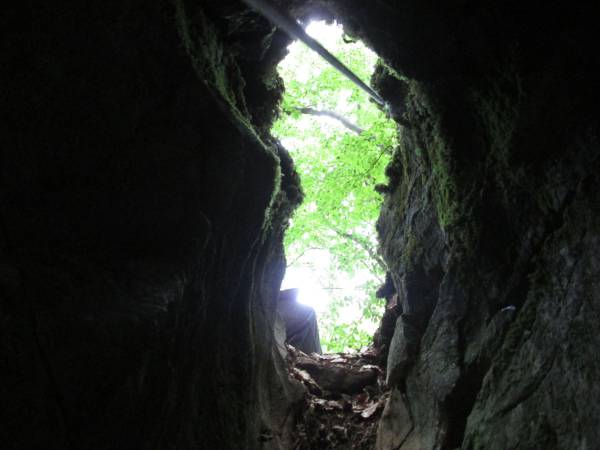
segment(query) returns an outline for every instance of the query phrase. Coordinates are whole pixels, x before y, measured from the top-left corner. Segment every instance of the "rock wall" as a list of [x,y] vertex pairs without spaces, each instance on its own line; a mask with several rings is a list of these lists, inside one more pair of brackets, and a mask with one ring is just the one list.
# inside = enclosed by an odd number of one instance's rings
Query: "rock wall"
[[597,100],[598,56],[592,47],[598,36],[587,5],[532,2],[450,2],[442,6],[427,2],[378,2],[367,7],[351,1],[338,8],[350,17],[347,23],[386,59],[373,80],[393,106],[392,112],[400,124],[401,143],[388,170],[389,182],[378,227],[383,252],[402,305],[402,315],[398,318],[388,360],[388,381],[394,390],[379,428],[378,449],[551,449],[594,448],[599,439],[597,406],[590,399],[599,396],[595,383],[600,367],[594,356],[600,341],[595,331],[600,321],[598,303],[599,159]]
[[[2,149],[0,165],[0,374],[0,442],[11,449],[289,449],[290,407],[298,396],[273,345],[274,300],[283,272],[282,235],[288,216],[302,197],[291,160],[267,134],[282,87],[272,70],[289,39],[236,1],[126,2],[11,5],[2,17]],[[361,38],[385,60],[373,78],[399,124],[401,142],[388,169],[389,180],[378,225],[382,248],[401,307],[389,349],[388,382],[393,389],[378,432],[378,449],[592,449],[598,441],[597,412],[599,365],[594,352],[598,346],[599,212],[596,25],[591,5],[560,2],[468,2],[323,0],[278,2],[298,14],[340,18],[350,34]]]
[[[282,88],[257,68],[281,48],[268,40],[241,39],[256,33],[269,37],[272,30],[265,22],[239,24],[235,37],[213,14],[216,3],[135,1],[14,5],[3,14],[2,73],[2,126],[0,248],[0,404],[0,441],[5,449],[194,449],[285,448],[280,432],[286,425],[286,407],[297,395],[288,384],[281,357],[274,351],[272,332],[275,301],[284,268],[282,234],[288,216],[301,197],[296,176],[286,151],[268,142],[265,131]],[[231,16],[245,8],[233,3],[218,6]]]

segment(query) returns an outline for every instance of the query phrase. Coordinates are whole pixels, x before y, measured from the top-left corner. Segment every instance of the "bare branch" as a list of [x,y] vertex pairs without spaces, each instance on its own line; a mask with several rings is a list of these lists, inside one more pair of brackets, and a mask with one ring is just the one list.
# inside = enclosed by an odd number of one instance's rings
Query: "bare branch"
[[367,240],[361,237],[351,233],[343,232],[335,228],[330,226],[329,228],[339,236],[343,238],[347,239],[353,242],[368,253],[368,254],[377,264],[384,272],[387,271],[387,265],[383,259],[378,255],[376,251]]
[[321,247],[308,247],[305,249],[296,257],[290,262],[286,264],[286,269],[294,265],[301,259],[305,256],[306,253],[312,250],[323,250],[323,248]]
[[318,116],[324,116],[332,118],[340,122],[343,126],[357,134],[361,134],[365,131],[357,125],[352,122],[334,111],[328,110],[320,110],[308,107],[296,107],[295,109],[304,114]]

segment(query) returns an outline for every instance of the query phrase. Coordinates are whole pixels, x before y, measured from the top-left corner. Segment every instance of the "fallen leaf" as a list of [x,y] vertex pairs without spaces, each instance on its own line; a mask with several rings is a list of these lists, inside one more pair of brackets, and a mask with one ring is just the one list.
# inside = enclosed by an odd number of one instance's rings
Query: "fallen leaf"
[[348,361],[347,359],[343,358],[336,358],[328,361],[331,363],[336,363],[334,364],[341,363],[347,363]]
[[297,368],[293,368],[292,372],[295,378],[302,382],[308,389],[311,394],[316,395],[322,395],[322,390],[318,384],[307,371]]
[[377,411],[380,406],[380,402],[375,402],[370,406],[362,411],[361,413],[361,417],[365,419],[369,418]]

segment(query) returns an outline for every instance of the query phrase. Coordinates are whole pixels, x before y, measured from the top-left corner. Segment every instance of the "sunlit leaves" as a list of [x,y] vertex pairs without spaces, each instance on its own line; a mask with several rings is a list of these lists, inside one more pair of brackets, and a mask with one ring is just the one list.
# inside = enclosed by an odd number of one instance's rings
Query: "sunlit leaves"
[[[287,259],[294,264],[311,264],[302,258],[310,248],[325,248],[331,253],[328,273],[317,274],[323,287],[330,290],[332,299],[328,311],[320,317],[320,328],[324,347],[330,351],[341,351],[367,344],[371,335],[365,330],[365,321],[376,322],[382,306],[374,298],[373,293],[385,270],[375,258],[376,244],[374,225],[382,199],[374,190],[374,185],[385,182],[384,171],[396,141],[396,129],[368,96],[319,57],[300,43],[294,43],[290,48],[290,54],[278,68],[286,87],[281,114],[272,131],[290,151],[300,174],[306,197],[304,203],[295,213],[285,239]],[[364,81],[369,79],[378,58],[360,43],[344,44],[341,29],[337,36],[327,35],[324,45]],[[336,295],[336,274],[341,271],[351,278],[360,272],[364,280],[361,287],[352,294]],[[359,134],[353,133],[333,118],[301,114],[297,109],[305,107],[332,111],[357,125],[365,131]],[[352,319],[342,320],[344,310],[353,309],[357,312]]]

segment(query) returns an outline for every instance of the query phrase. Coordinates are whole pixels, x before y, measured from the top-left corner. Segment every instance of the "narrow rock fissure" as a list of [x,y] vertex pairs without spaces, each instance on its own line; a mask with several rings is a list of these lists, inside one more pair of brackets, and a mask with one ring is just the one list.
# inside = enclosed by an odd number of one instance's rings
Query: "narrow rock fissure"
[[[384,168],[396,141],[393,122],[386,120],[384,108],[376,105],[361,89],[337,72],[337,66],[341,66],[355,79],[371,77],[375,65],[380,63],[375,55],[357,40],[348,41],[344,38],[342,26],[330,18],[329,22],[306,20],[305,25],[307,32],[301,31],[314,43],[322,40],[330,57],[328,61],[321,60],[321,55],[297,41],[288,47],[289,55],[277,66],[285,88],[279,116],[271,131],[290,152],[300,179],[304,197],[303,203],[292,216],[285,237],[288,264],[283,284],[288,291],[294,288],[296,301],[315,309],[323,348],[326,353],[356,350],[369,344],[383,308],[382,301],[375,297],[375,288],[382,282],[386,264],[378,253],[374,224],[381,199],[375,187],[384,180]],[[284,321],[292,320],[290,306],[285,306]],[[292,344],[308,352],[301,344],[291,340]],[[331,59],[335,60],[335,65],[329,65]]]
[[[96,1],[84,4],[11,2],[3,11],[0,194],[2,209],[0,262],[0,405],[0,443],[13,450],[149,450],[425,450],[590,449],[599,441],[600,349],[600,258],[600,123],[598,119],[599,31],[594,2],[436,2],[424,0],[262,0],[308,28],[311,21],[343,24],[344,63],[375,92],[375,102],[362,99],[317,63],[288,67],[288,79],[280,77],[291,38],[241,0]],[[280,309],[281,291],[296,287],[306,290],[321,332],[322,354],[290,346]],[[283,277],[303,257],[316,269],[295,285]],[[368,69],[353,51],[360,43],[374,53]],[[293,116],[305,122],[286,138],[279,132]],[[327,271],[332,265],[347,272],[336,283]],[[301,82],[316,74],[316,89],[306,89]],[[351,296],[359,298],[356,317],[350,318]],[[320,298],[330,296],[332,306],[319,311]],[[321,134],[308,144],[299,141],[314,131]],[[311,200],[310,190],[327,195]]]
[[[389,346],[389,338],[374,344],[370,336],[359,344],[367,347],[355,353],[358,342],[354,343],[354,353],[339,352],[351,348],[335,347],[336,336],[327,336],[332,326],[335,334],[340,332],[339,324],[323,322],[318,327],[326,333],[325,347],[327,351],[324,355],[303,353],[300,349],[287,345],[285,355],[291,377],[305,387],[303,410],[297,414],[293,437],[293,449],[298,450],[323,449],[372,449],[375,445],[377,425],[389,393],[385,381],[385,360],[381,353]],[[354,247],[362,252],[352,260],[355,265],[368,267],[379,263],[379,270],[385,266],[373,244],[374,237],[362,234],[365,228],[374,224],[375,219],[364,215],[355,214],[359,224],[353,228],[343,228],[342,223],[335,225],[336,217],[327,210],[326,200],[314,194],[327,188],[327,183],[321,188],[311,177],[311,172],[317,171],[322,163],[327,170],[328,176],[337,177],[338,182],[328,186],[341,191],[342,208],[353,209],[363,207],[360,203],[353,203],[358,191],[349,189],[344,183],[357,184],[365,181],[337,175],[349,167],[354,170],[359,167],[351,158],[357,151],[351,146],[361,146],[358,157],[365,160],[364,176],[381,177],[371,173],[375,168],[384,166],[384,138],[373,131],[374,115],[357,114],[355,110],[369,106],[369,97],[361,96],[356,100],[357,106],[343,109],[343,102],[349,102],[341,96],[338,102],[328,103],[329,99],[321,96],[320,90],[327,90],[329,97],[339,96],[338,91],[353,92],[352,96],[360,96],[359,91],[331,73],[326,66],[320,66],[320,72],[309,76],[301,98],[294,90],[288,99],[284,93],[284,108],[281,114],[300,113],[299,120],[305,115],[332,119],[345,129],[334,132],[315,149],[319,156],[315,160],[307,159],[303,154],[309,145],[307,138],[299,145],[289,139],[297,136],[288,129],[296,125],[276,123],[274,131],[284,144],[293,145],[293,155],[301,179],[308,187],[304,192],[304,202],[316,205],[312,214],[323,214],[324,233],[332,232],[334,237],[351,252]],[[340,53],[344,62],[352,55],[351,66],[363,72],[359,62],[360,52],[354,39],[352,53],[345,54],[341,42],[340,31],[336,30],[337,24],[317,23],[316,32]],[[313,55],[304,51],[297,62],[286,63],[295,68],[291,79],[284,68],[284,82],[295,90],[298,78],[306,77],[303,73],[316,63],[302,60]],[[314,249],[314,245],[308,243],[308,249],[295,250],[293,240],[288,246],[292,255],[287,256],[295,264]],[[336,144],[348,132],[369,137],[365,140]],[[333,149],[336,161],[335,165],[326,166],[326,162]],[[331,122],[316,121],[312,127],[332,127]],[[292,215],[293,227],[299,221],[306,220],[301,210],[300,217]],[[375,204],[377,198],[361,193],[362,197]],[[333,250],[333,257],[344,256],[344,250]],[[299,285],[300,291],[306,290],[307,279]],[[328,286],[339,284],[344,281],[334,279]],[[359,258],[369,258],[374,262],[366,264]],[[376,181],[365,185],[373,191]],[[321,312],[327,317],[331,313],[321,308]],[[286,269],[294,271],[294,264]],[[375,289],[371,283],[367,289]],[[375,150],[372,162],[370,155]],[[288,273],[284,282],[291,277]],[[286,312],[285,323],[289,320]],[[293,228],[290,233],[296,236]],[[292,55],[298,53],[294,48]]]

